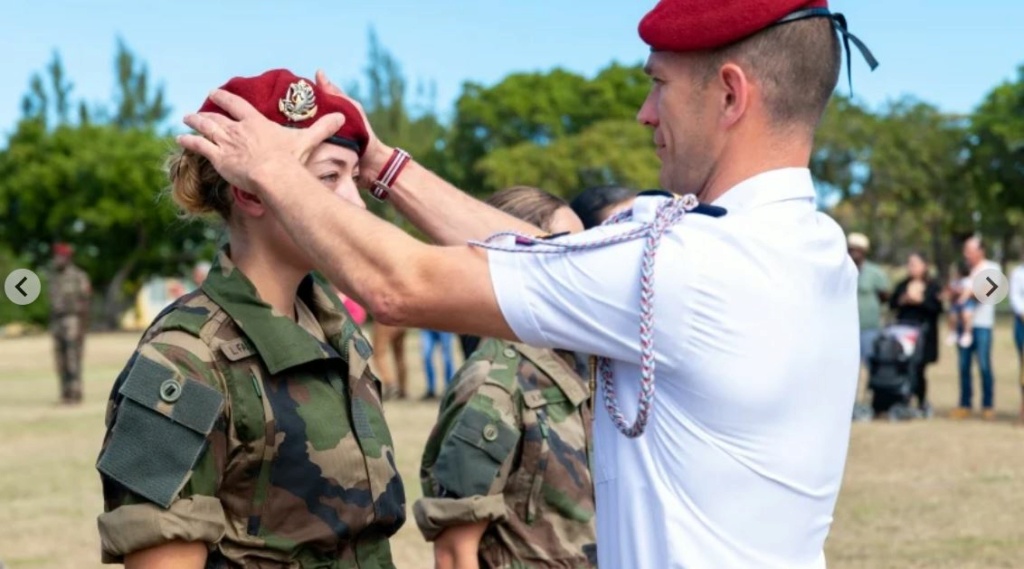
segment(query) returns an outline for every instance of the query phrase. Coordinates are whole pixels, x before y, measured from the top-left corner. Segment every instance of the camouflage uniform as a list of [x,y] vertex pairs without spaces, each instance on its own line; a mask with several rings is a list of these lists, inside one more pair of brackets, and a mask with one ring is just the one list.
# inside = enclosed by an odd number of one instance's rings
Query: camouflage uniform
[[261,300],[251,282],[221,253],[201,288],[183,297],[158,317],[114,385],[107,416],[107,433],[98,463],[104,490],[105,513],[98,517],[104,562],[121,562],[125,554],[177,539],[210,544],[208,567],[373,569],[393,567],[388,539],[405,521],[405,497],[380,399],[380,384],[366,365],[372,350],[335,295],[308,277],[299,288],[299,322],[276,314]]
[[496,568],[554,567],[563,568],[596,567],[593,487],[589,466],[591,431],[590,389],[577,372],[571,355],[491,339],[484,341],[460,370],[442,404],[439,419],[427,443],[420,470],[424,497],[414,505],[415,520],[424,536],[431,542],[447,527],[487,520],[491,522],[478,548],[481,567]]
[[82,398],[82,360],[91,292],[91,285],[85,272],[71,263],[61,268],[55,268],[50,277],[49,290],[49,297],[51,309],[50,327],[54,340],[56,367],[59,375],[61,398],[63,402],[80,402]]

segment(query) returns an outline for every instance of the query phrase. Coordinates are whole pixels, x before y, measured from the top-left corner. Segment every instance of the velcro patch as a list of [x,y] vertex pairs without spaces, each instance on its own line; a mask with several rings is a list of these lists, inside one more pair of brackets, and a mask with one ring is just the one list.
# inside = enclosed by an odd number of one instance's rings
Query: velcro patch
[[520,437],[520,432],[501,421],[497,421],[480,411],[467,406],[444,442],[433,468],[434,479],[456,497],[468,497],[478,495],[487,495],[503,463],[516,446]]
[[110,439],[97,464],[99,470],[134,493],[165,508],[169,507],[188,479],[206,444],[206,439],[220,414],[224,399],[222,393],[199,381],[183,380],[180,397],[171,404],[160,398],[160,385],[169,379],[180,378],[176,371],[141,355],[136,360],[119,392],[123,397],[118,409]]

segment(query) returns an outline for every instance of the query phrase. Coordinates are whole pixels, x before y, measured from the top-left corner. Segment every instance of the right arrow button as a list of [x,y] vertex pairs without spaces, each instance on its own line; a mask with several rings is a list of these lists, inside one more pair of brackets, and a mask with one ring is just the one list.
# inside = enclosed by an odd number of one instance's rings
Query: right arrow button
[[1000,303],[1007,297],[1009,290],[1008,282],[1005,276],[998,269],[986,269],[976,274],[972,281],[972,290],[977,300],[983,304],[990,305],[994,305]]

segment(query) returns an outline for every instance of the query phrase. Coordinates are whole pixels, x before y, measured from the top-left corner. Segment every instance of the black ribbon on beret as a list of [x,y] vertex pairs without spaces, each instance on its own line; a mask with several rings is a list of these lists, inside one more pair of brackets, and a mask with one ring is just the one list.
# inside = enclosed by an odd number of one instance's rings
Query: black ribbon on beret
[[823,17],[828,18],[832,21],[833,27],[843,38],[846,55],[849,85],[852,95],[852,56],[850,46],[851,41],[857,47],[872,71],[878,67],[879,63],[864,42],[848,31],[847,21],[844,15],[840,13],[833,13],[827,8],[811,8],[791,13],[772,25],[778,25],[816,17]]

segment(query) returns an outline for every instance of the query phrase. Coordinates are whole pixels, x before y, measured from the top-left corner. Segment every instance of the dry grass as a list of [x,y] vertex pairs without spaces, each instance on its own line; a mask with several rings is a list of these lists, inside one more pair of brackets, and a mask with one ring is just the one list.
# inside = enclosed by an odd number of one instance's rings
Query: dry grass
[[[1024,566],[1024,529],[1019,513],[1024,494],[1024,430],[1011,426],[1019,402],[1015,356],[1007,329],[999,329],[996,343],[997,403],[1003,419],[997,423],[936,421],[898,424],[855,424],[848,468],[828,548],[829,569],[944,568],[971,569],[1008,568]],[[100,568],[95,519],[102,502],[94,463],[103,432],[103,412],[110,384],[136,343],[135,335],[91,335],[86,348],[86,403],[72,410],[55,406],[57,392],[48,337],[36,337],[0,341],[0,528],[0,558],[9,568]],[[418,457],[436,414],[432,403],[389,402],[388,417],[395,437],[410,504],[420,495],[417,474]],[[393,544],[398,568],[430,567],[430,551],[410,520]],[[932,372],[933,398],[943,412],[956,403],[954,356],[948,349]],[[413,394],[422,393],[422,377],[413,377]],[[410,362],[417,362],[415,342],[408,342]]]

